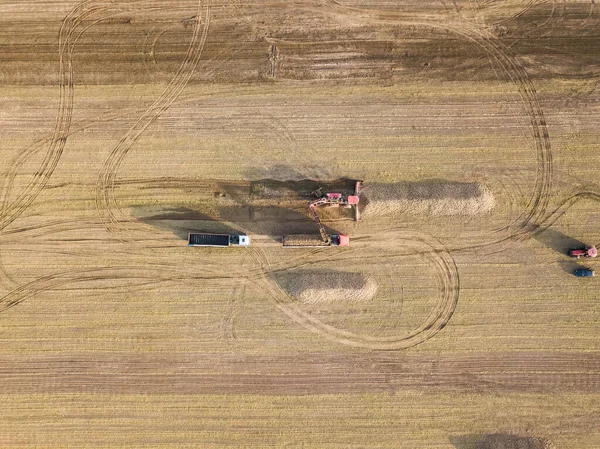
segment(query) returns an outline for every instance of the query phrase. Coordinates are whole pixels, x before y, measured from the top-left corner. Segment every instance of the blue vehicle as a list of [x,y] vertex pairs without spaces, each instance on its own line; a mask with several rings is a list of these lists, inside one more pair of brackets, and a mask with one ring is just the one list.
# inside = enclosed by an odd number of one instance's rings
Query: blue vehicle
[[575,276],[580,277],[593,277],[594,275],[594,270],[587,268],[583,269],[576,269],[575,272]]

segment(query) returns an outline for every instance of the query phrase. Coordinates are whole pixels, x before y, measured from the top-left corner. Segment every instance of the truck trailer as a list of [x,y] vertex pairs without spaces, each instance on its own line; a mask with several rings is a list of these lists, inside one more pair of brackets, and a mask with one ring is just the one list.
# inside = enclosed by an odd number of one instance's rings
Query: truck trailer
[[188,246],[217,247],[239,246],[246,247],[250,245],[250,237],[246,235],[213,234],[205,233],[188,233]]
[[338,246],[342,247],[349,246],[349,236],[346,234],[339,234],[327,235],[327,239],[323,240],[320,235],[308,234],[299,234],[297,235],[286,235],[282,237],[282,241],[283,247],[301,248],[314,247],[321,247]]

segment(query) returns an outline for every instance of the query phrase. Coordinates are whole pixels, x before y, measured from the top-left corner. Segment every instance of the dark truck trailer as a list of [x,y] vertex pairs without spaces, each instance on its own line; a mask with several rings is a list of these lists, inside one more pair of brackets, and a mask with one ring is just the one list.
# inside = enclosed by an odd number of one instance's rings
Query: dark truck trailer
[[246,235],[211,234],[203,233],[188,233],[188,246],[199,246],[218,247],[241,246],[250,246],[250,237]]

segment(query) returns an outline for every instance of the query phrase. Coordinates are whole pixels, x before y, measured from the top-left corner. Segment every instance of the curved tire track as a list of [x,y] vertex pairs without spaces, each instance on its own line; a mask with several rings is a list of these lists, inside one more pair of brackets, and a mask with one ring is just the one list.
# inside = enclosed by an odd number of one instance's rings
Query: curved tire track
[[[2,192],[2,208],[0,212],[0,231],[20,216],[35,199],[48,182],[58,164],[70,132],[72,118],[74,90],[72,58],[77,42],[87,29],[101,22],[127,13],[131,11],[161,9],[156,7],[142,7],[135,5],[124,11],[122,5],[113,1],[98,2],[94,0],[86,0],[72,9],[62,22],[59,34],[59,101],[53,135],[48,139],[43,139],[27,149],[15,158],[4,180]],[[41,164],[34,174],[33,178],[16,199],[14,204],[8,205],[8,198],[20,169],[29,158],[40,150],[44,144],[48,144],[48,149]],[[87,20],[91,19],[99,13],[105,13],[113,9],[113,13],[101,17],[86,25],[79,33],[75,35],[78,28]],[[91,2],[97,5],[90,6]]]
[[534,234],[538,234],[544,231],[550,227],[568,211],[573,206],[578,202],[584,200],[592,200],[600,202],[600,193],[589,191],[581,191],[576,193],[575,193],[565,199],[550,213],[546,216],[544,220],[539,223],[537,227],[533,232]]
[[[378,21],[391,21],[395,24],[415,25],[446,30],[460,36],[482,48],[502,69],[516,87],[528,116],[536,150],[537,168],[535,185],[525,210],[505,226],[492,231],[493,238],[480,244],[470,246],[470,248],[491,245],[530,236],[546,217],[552,183],[552,153],[549,135],[543,112],[534,86],[526,71],[517,61],[511,50],[493,35],[475,27],[467,27],[462,23],[458,26],[425,22],[421,20],[408,20],[400,14],[387,11],[378,11],[355,8],[347,8],[333,0],[324,0],[325,5],[329,6],[333,11],[355,12]],[[279,308],[294,320],[309,329],[339,343],[371,349],[402,349],[417,345],[431,338],[446,326],[454,311],[458,300],[460,286],[458,272],[453,259],[447,251],[435,250],[432,246],[432,251],[427,253],[435,267],[441,287],[442,299],[436,308],[420,327],[404,337],[380,338],[362,335],[335,328],[324,323],[300,309],[296,304],[290,303],[286,293],[278,285],[270,285],[265,277],[266,288],[276,300]]]
[[198,64],[207,38],[210,21],[210,0],[207,0],[204,15],[204,24],[202,28],[201,12],[202,0],[198,3],[198,13],[196,17],[196,23],[186,56],[174,78],[160,96],[144,113],[123,137],[112,151],[101,170],[97,183],[96,194],[96,206],[99,214],[108,230],[112,232],[125,229],[119,223],[120,219],[116,217],[114,210],[119,210],[115,198],[115,180],[120,165],[131,147],[139,137],[160,115],[166,111],[177,98],[187,84]]
[[[62,22],[59,34],[59,101],[54,131],[52,136],[48,139],[42,139],[17,156],[13,161],[4,178],[0,214],[0,232],[17,219],[33,202],[46,185],[58,164],[70,133],[72,119],[74,91],[72,58],[77,42],[87,29],[96,24],[108,19],[127,13],[120,4],[112,1],[99,2],[95,5],[89,6],[96,0],[86,0],[72,9]],[[17,197],[13,204],[9,205],[8,200],[18,174],[23,165],[47,143],[48,149],[41,164],[34,174],[32,179]],[[75,36],[76,30],[87,20],[100,13],[105,13],[114,7],[114,12],[108,16],[104,16],[87,25]],[[14,285],[12,277],[8,274],[0,262],[0,277]],[[164,7],[140,7],[136,5],[143,2],[130,6],[130,10],[141,10],[164,9]]]
[[217,271],[205,266],[201,274],[196,270],[175,269],[169,266],[153,267],[143,266],[136,266],[102,267],[67,271],[49,274],[22,285],[0,298],[0,314],[21,303],[31,297],[49,290],[56,289],[63,286],[91,282],[109,281],[113,284],[115,280],[126,281],[133,281],[121,286],[112,285],[94,290],[117,290],[127,287],[139,288],[141,286],[155,285],[165,282],[188,282],[201,279],[205,288],[209,282],[220,288],[226,285],[231,286],[231,282],[239,280],[239,276],[235,274],[229,275],[222,275]]
[[[65,146],[68,137],[72,119],[74,90],[72,57],[78,40],[88,28],[104,21],[134,11],[164,10],[164,6],[143,6],[148,0],[135,1],[132,5],[123,4],[113,1],[106,1],[86,0],[72,9],[62,22],[59,34],[59,101],[54,132],[50,138],[41,140],[18,155],[13,161],[4,179],[2,193],[2,201],[0,213],[0,231],[20,216],[35,199],[47,183],[57,166]],[[30,181],[12,204],[8,205],[8,199],[19,171],[26,161],[48,143],[48,149],[43,160]],[[79,33],[75,34],[78,28],[87,20],[107,11],[112,11],[110,15],[105,15],[86,25]]]
[[459,247],[452,249],[473,249],[528,237],[546,217],[552,183],[552,150],[545,117],[535,88],[526,70],[518,62],[511,50],[494,35],[469,22],[452,23],[436,23],[434,16],[418,15],[409,18],[401,12],[347,7],[331,0],[323,0],[332,12],[351,12],[376,22],[388,22],[396,25],[419,26],[448,31],[460,36],[478,46],[501,68],[508,78],[515,86],[522,100],[522,104],[529,118],[530,126],[536,150],[537,164],[535,185],[525,210],[505,226],[486,232],[493,237],[482,242]]
[[493,36],[476,30],[465,32],[450,26],[450,30],[462,36],[483,48],[500,66],[517,88],[525,109],[530,119],[530,125],[536,150],[537,168],[535,185],[525,210],[507,225],[492,231],[496,235],[501,233],[505,234],[472,247],[478,247],[501,243],[510,240],[521,239],[530,235],[536,228],[538,223],[545,219],[547,212],[552,185],[552,150],[546,122],[535,88],[525,69],[516,62],[516,58],[506,46]]
[[[265,274],[256,279],[256,285],[275,299],[277,306],[294,321],[304,326],[309,330],[337,343],[368,349],[381,350],[390,350],[405,349],[422,343],[430,339],[445,327],[451,318],[458,302],[460,287],[459,275],[455,262],[449,253],[442,249],[430,238],[414,233],[399,237],[397,233],[392,233],[395,239],[404,241],[403,251],[399,254],[394,254],[395,258],[399,255],[420,255],[426,258],[434,268],[440,289],[441,298],[429,315],[421,325],[407,334],[401,336],[379,337],[360,334],[329,325],[303,310],[275,281],[268,280]],[[429,249],[424,251],[424,246]],[[381,255],[376,256],[380,259]]]
[[[60,159],[68,136],[72,115],[74,89],[72,57],[75,42],[71,43],[71,39],[76,29],[86,18],[95,13],[102,8],[94,8],[86,9],[91,0],[87,0],[76,7],[66,16],[62,23],[59,33],[59,101],[55,128],[51,138],[48,150],[40,166],[34,175],[31,181],[17,198],[14,205],[10,207],[6,204],[7,193],[11,188],[14,177],[8,180],[8,184],[5,183],[4,196],[5,200],[2,207],[0,222],[0,231],[21,215],[26,208],[33,202],[49,180]],[[20,167],[29,156],[29,151],[25,156],[17,158],[16,164]]]

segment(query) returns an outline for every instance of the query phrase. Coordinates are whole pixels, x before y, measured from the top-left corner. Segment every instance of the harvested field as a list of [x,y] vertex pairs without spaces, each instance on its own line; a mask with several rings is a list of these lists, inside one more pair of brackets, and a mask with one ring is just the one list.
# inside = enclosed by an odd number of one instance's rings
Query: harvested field
[[[576,278],[572,273],[583,264],[597,270],[600,260],[573,260],[568,249],[600,243],[600,130],[600,7],[597,1],[297,0],[293,1],[149,0],[2,0],[0,8],[0,448],[173,448],[316,448],[439,449],[528,448],[600,449],[600,277]],[[328,234],[349,234],[350,247],[324,247],[307,206],[314,192],[353,194],[355,180],[364,181],[360,210],[322,207],[318,214]],[[188,231],[250,235],[250,248],[186,247]],[[293,249],[281,247],[284,234],[312,244]]]
[[414,214],[439,216],[474,215],[489,213],[495,207],[495,200],[491,192],[479,183],[473,183],[438,181],[427,181],[425,182],[409,182],[394,184],[378,184],[370,185],[361,196],[366,203],[362,212],[368,216],[393,216],[401,214]]
[[292,275],[286,276],[281,282],[282,286],[294,297],[298,300],[306,304],[316,304],[332,302],[367,301],[372,299],[377,292],[377,284],[373,279],[360,273],[348,273],[336,271],[326,273],[318,272],[297,272]]

